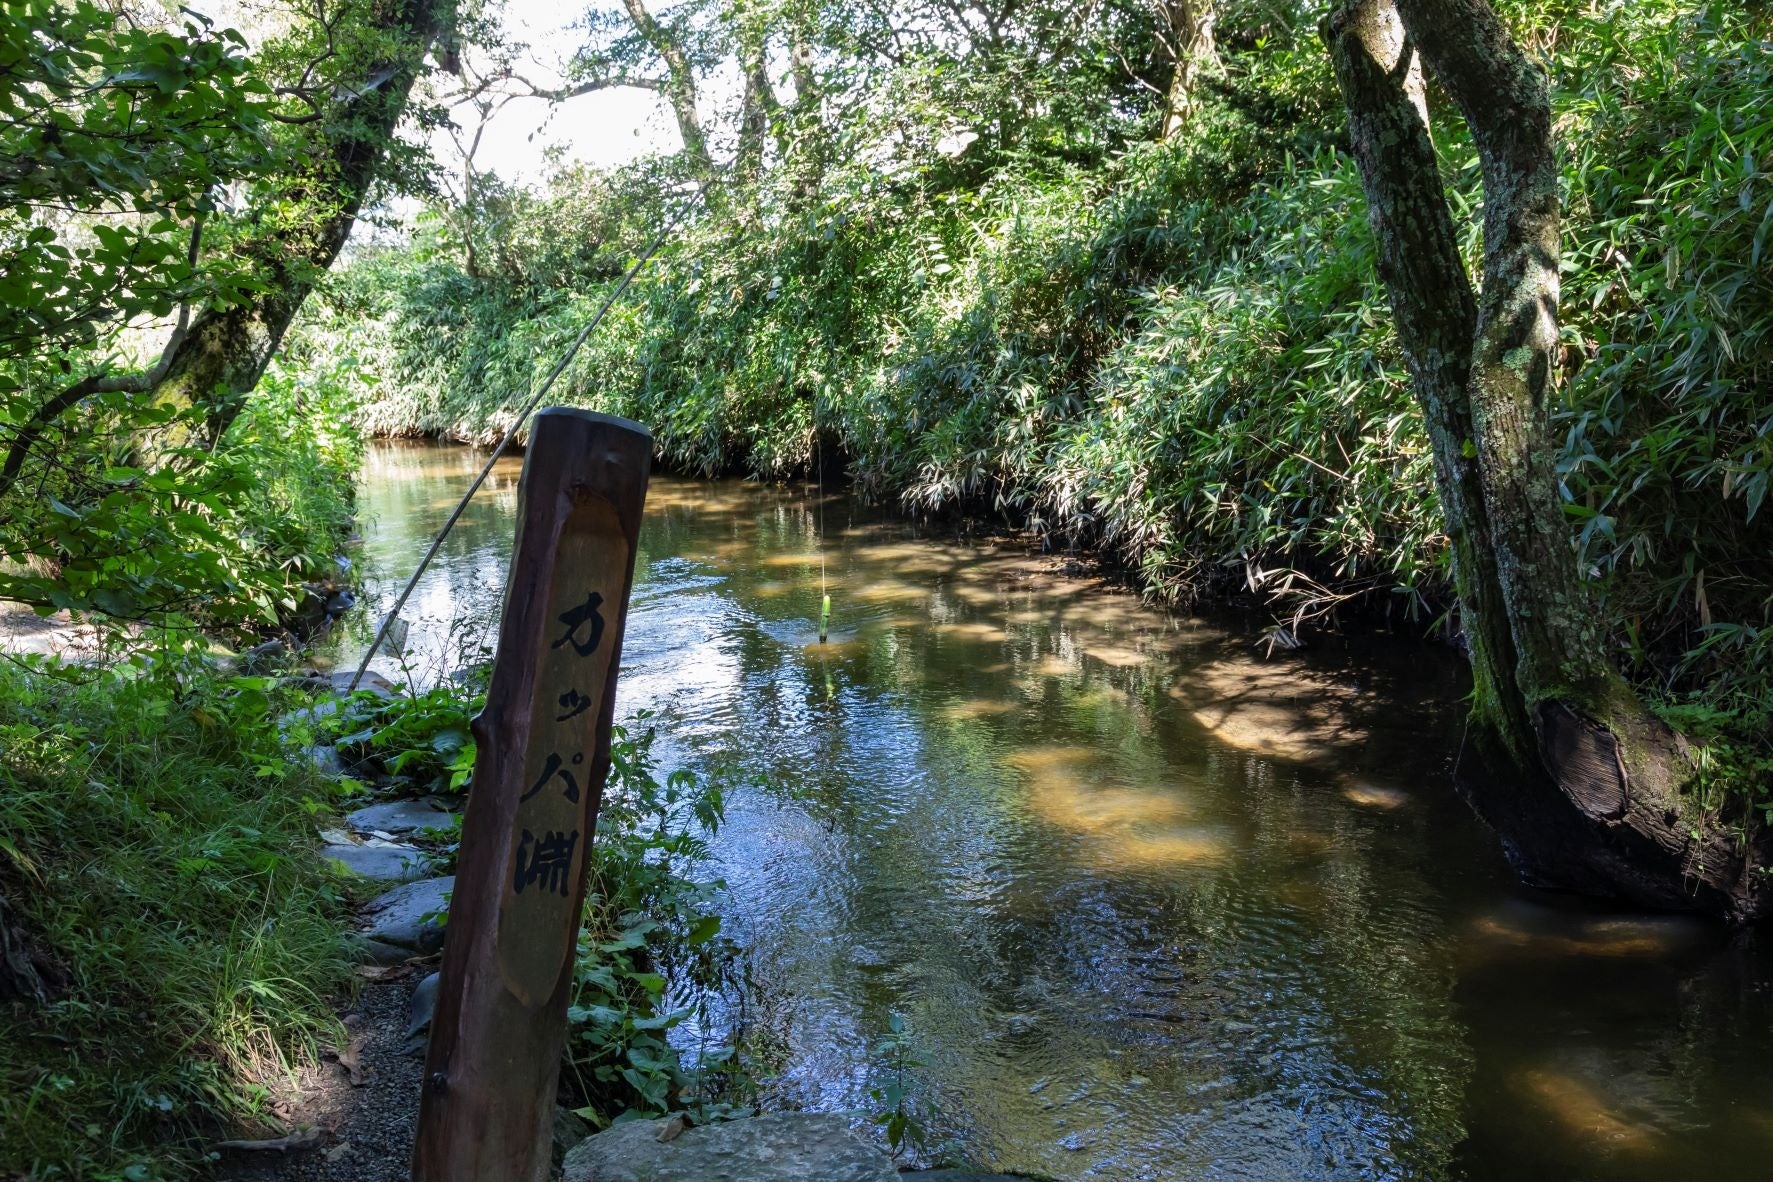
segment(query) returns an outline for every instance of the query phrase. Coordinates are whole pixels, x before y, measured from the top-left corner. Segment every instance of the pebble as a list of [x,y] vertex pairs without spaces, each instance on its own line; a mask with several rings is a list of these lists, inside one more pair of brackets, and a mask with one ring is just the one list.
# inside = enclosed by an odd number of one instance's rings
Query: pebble
[[403,1016],[412,984],[406,981],[365,987],[359,1005],[360,1021],[351,1028],[362,1033],[357,1056],[367,1077],[362,1087],[354,1087],[337,1063],[322,1063],[303,1073],[289,1121],[291,1127],[315,1127],[320,1133],[318,1148],[306,1152],[279,1154],[225,1152],[214,1176],[221,1182],[410,1182],[410,1158],[416,1123],[422,1064],[399,1053]]

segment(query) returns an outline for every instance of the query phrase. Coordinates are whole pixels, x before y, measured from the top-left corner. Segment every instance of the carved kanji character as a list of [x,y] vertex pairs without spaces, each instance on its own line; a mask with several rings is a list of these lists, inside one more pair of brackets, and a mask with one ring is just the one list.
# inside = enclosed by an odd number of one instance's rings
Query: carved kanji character
[[[558,649],[569,642],[580,657],[591,655],[600,643],[604,629],[604,621],[598,611],[604,598],[597,592],[591,592],[584,604],[561,614],[557,619],[567,630],[551,645],[551,649]],[[590,631],[589,640],[582,642],[578,639],[578,632],[588,624]]]
[[531,885],[539,885],[543,892],[556,892],[564,897],[568,895],[575,847],[580,834],[576,829],[568,833],[549,831],[540,840],[526,828],[522,833],[516,859],[514,883],[516,893],[521,894]]

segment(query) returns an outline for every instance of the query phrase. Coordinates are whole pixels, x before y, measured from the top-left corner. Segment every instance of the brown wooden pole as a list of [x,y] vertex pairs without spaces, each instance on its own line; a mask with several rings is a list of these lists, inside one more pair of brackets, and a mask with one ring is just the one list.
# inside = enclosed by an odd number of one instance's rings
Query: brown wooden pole
[[616,678],[652,450],[647,430],[622,418],[550,407],[534,417],[519,493],[518,530],[485,710],[472,723],[478,747],[448,921],[439,994],[426,1062],[412,1175],[415,1182],[541,1182],[549,1176],[556,1090],[591,841],[608,764]]

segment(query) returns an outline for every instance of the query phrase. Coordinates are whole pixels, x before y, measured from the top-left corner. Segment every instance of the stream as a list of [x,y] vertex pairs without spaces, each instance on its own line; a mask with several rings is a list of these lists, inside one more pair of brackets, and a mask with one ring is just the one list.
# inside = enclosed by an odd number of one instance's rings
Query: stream
[[[914,1089],[933,1104],[930,1133],[980,1165],[1065,1179],[1766,1180],[1773,1169],[1773,955],[1681,918],[1608,914],[1516,886],[1495,843],[1451,789],[1466,682],[1458,654],[1399,637],[1323,638],[1304,652],[1265,654],[1255,624],[1165,613],[1010,540],[967,541],[811,487],[653,478],[619,683],[618,716],[655,712],[666,767],[732,762],[772,786],[732,788],[709,873],[724,878],[727,931],[749,948],[760,1008],[784,1043],[772,1104],[832,1111],[865,1110],[885,1067],[871,1049],[899,1013],[917,1049]],[[500,464],[411,600],[406,655],[374,663],[391,677],[433,679],[486,656],[505,580],[520,459]],[[483,458],[467,448],[386,442],[370,448],[360,491],[365,608],[348,617],[333,658],[351,663]],[[822,574],[834,601],[832,644],[814,644]]]

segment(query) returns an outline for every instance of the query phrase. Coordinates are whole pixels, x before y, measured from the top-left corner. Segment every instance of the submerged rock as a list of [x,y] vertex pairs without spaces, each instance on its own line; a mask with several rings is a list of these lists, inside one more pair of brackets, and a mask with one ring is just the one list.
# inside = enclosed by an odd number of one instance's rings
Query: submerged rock
[[1550,958],[1658,959],[1704,949],[1708,944],[1707,929],[1702,922],[1683,916],[1588,913],[1517,901],[1472,921],[1469,951],[1481,959],[1497,958],[1502,953]]
[[1551,1118],[1566,1135],[1584,1144],[1592,1150],[1643,1154],[1654,1150],[1658,1143],[1656,1131],[1623,1111],[1616,1097],[1609,1095],[1593,1082],[1554,1070],[1534,1069],[1519,1073],[1515,1080],[1516,1093]]
[[1411,803],[1411,796],[1404,790],[1363,779],[1348,778],[1343,781],[1341,796],[1350,802],[1365,807],[1390,811]]
[[897,1182],[898,1174],[890,1156],[852,1133],[845,1118],[829,1114],[772,1113],[750,1118],[689,1129],[665,1142],[659,1139],[672,1123],[666,1120],[636,1121],[619,1124],[586,1140],[566,1154],[562,1182],[857,1182]]

